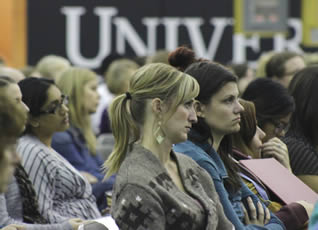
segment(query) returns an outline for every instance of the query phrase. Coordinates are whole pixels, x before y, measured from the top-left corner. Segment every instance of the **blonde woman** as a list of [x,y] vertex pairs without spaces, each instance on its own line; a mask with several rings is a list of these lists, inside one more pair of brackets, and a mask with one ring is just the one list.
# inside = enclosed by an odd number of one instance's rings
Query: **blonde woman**
[[165,64],[150,64],[140,68],[134,73],[130,82],[130,91],[116,97],[110,107],[110,118],[115,139],[114,149],[105,165],[108,169],[108,176],[117,173],[112,199],[112,215],[120,229],[154,229],[158,230],[187,229],[232,229],[232,225],[226,218],[211,179],[207,173],[188,157],[175,153],[172,149],[173,144],[185,141],[192,126],[197,120],[194,108],[194,99],[199,93],[198,83],[192,77],[177,70]]
[[100,210],[104,210],[107,206],[105,192],[111,191],[114,180],[114,176],[107,181],[101,182],[105,175],[101,170],[103,162],[102,160],[96,151],[96,138],[91,126],[90,115],[95,112],[99,101],[99,96],[96,90],[98,82],[97,75],[88,69],[73,67],[67,70],[62,74],[60,79],[57,83],[58,86],[64,94],[69,96],[69,108],[70,128],[66,131],[57,133],[53,136],[52,143],[52,147],[72,164],[90,183],[93,189],[93,193],[96,197],[98,206]]

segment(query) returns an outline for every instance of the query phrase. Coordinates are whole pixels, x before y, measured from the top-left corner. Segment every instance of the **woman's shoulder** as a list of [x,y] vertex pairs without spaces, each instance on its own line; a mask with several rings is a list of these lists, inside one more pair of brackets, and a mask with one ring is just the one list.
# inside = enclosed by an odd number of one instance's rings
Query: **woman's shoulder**
[[303,137],[296,135],[287,135],[283,138],[283,142],[287,145],[289,153],[292,154],[302,154],[303,156],[303,153],[310,154],[310,153],[316,155],[317,155],[316,151],[314,148],[305,137]]
[[52,143],[57,144],[63,144],[67,143],[72,142],[72,138],[73,140],[71,133],[67,130],[62,132],[57,132],[53,135],[52,139]]

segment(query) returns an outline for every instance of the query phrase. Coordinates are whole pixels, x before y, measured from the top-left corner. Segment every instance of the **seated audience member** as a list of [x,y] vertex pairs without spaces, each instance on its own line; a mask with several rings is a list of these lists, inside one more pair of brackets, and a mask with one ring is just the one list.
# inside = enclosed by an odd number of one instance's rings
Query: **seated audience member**
[[99,96],[96,90],[98,80],[96,74],[88,69],[73,67],[67,70],[62,74],[60,79],[57,84],[62,93],[69,96],[69,102],[68,106],[69,110],[70,128],[62,132],[58,132],[53,135],[52,144],[52,148],[60,154],[66,159],[90,182],[100,210],[104,210],[107,206],[105,192],[107,191],[111,191],[114,181],[114,176],[108,180],[103,182],[104,175],[102,168],[103,162],[96,150],[96,137],[92,129],[91,124],[90,115],[95,112],[99,101]]
[[[104,76],[106,84],[109,90],[113,95],[117,96],[117,95],[125,93],[128,89],[129,85],[129,81],[132,75],[139,67],[134,61],[127,59],[118,59],[111,63]],[[99,126],[100,134],[108,133],[112,133],[111,132],[107,107],[106,107],[103,112],[102,114],[101,121]]]
[[263,158],[269,157],[273,157],[281,163],[286,168],[291,171],[289,156],[287,147],[281,138],[285,136],[289,126],[289,120],[295,108],[295,104],[293,98],[282,85],[270,79],[264,78],[260,78],[251,82],[246,89],[241,98],[253,102],[256,109],[256,115],[259,127],[264,131],[266,135],[263,140],[262,151]]
[[34,72],[42,77],[50,79],[56,82],[57,82],[60,76],[65,70],[71,66],[70,61],[65,58],[61,56],[55,55],[46,55],[40,59],[36,65],[35,70]]
[[242,63],[244,64],[230,64],[229,67],[234,73],[238,78],[238,87],[240,94],[241,95],[244,91],[250,82],[254,80],[255,79],[255,75],[253,69],[248,66],[247,63]]
[[193,105],[194,99],[200,90],[196,81],[190,76],[180,72],[167,64],[149,64],[140,68],[134,73],[130,82],[129,92],[116,96],[109,109],[112,128],[115,139],[115,147],[105,165],[108,169],[107,176],[117,173],[112,199],[112,215],[120,229],[154,229],[158,230],[187,229],[233,229],[232,224],[227,220],[212,181],[208,174],[191,159],[181,154],[175,153],[172,149],[172,145],[186,140],[191,127],[197,120]]
[[9,67],[4,66],[0,66],[0,76],[7,76],[11,78],[16,82],[20,82],[19,81],[24,79],[25,78],[24,74],[20,71],[16,69]]
[[0,156],[1,160],[0,167],[0,193],[4,193],[7,189],[7,187],[13,174],[15,166],[18,162],[18,158],[12,150],[12,147],[18,137],[23,131],[27,120],[27,116],[28,108],[22,101],[21,94],[19,87],[15,81],[11,78],[6,76],[0,76]]
[[169,64],[169,63],[168,59],[169,55],[170,52],[167,50],[158,50],[152,55],[147,57],[146,60],[146,64],[155,63],[160,63]]
[[100,66],[96,71],[98,75],[99,79],[98,87],[97,88],[97,92],[99,93],[100,97],[99,103],[95,113],[91,115],[92,127],[94,131],[94,132],[97,136],[100,132],[99,128],[102,114],[105,108],[108,107],[112,100],[114,96],[115,95],[111,94],[105,82],[105,73],[106,73],[109,66],[115,60],[123,58],[123,56],[116,53],[111,53],[111,54],[105,57],[102,61]]
[[282,84],[285,88],[288,88],[289,83],[297,72],[302,69],[306,66],[305,62],[303,58],[300,54],[294,52],[288,51],[282,51],[284,52],[279,52],[273,55],[268,61],[265,68],[266,72],[266,77],[278,82],[278,83]]
[[185,154],[191,157],[203,168],[208,172],[213,181],[227,217],[237,229],[284,229],[284,226],[278,218],[270,212],[254,193],[248,189],[239,176],[237,167],[230,156],[232,148],[229,138],[229,134],[238,132],[240,128],[240,113],[244,110],[238,100],[238,96],[237,77],[225,67],[219,64],[205,60],[198,60],[194,58],[194,51],[184,47],[180,47],[170,54],[170,63],[175,66],[179,67],[185,60],[192,64],[187,67],[184,72],[197,80],[200,86],[200,90],[199,94],[196,98],[196,109],[198,117],[198,123],[193,124],[189,136],[189,140],[175,145],[174,150]]
[[[308,220],[308,218],[311,214],[313,208],[313,204],[309,204],[303,201],[293,203],[285,205],[279,200],[273,200],[274,196],[270,193],[268,188],[263,185],[257,177],[252,172],[245,168],[242,164],[238,163],[241,170],[240,174],[244,181],[253,192],[265,203],[269,203],[268,208],[272,211],[282,220],[288,230],[296,229],[300,229],[304,227]],[[261,158],[262,146],[262,141],[266,134],[257,126],[256,113],[254,103],[240,99],[240,104],[244,107],[244,111],[241,114],[240,132],[232,134],[233,151],[233,155],[236,160],[256,158]]]
[[315,191],[318,192],[318,114],[318,66],[310,66],[297,73],[291,83],[289,89],[290,94],[294,97],[296,106],[295,111],[291,117],[290,128],[286,135],[284,141],[288,146],[291,164],[292,169],[294,173],[298,177]]
[[67,103],[68,101],[66,96],[62,94],[52,80],[31,77],[20,81],[19,84],[22,94],[22,100],[29,108],[29,118],[24,134],[19,140],[17,150],[20,155],[22,160],[22,164],[32,183],[38,200],[39,210],[42,216],[51,223],[60,223],[70,218],[94,219],[101,216],[96,204],[96,200],[92,193],[91,185],[82,175],[51,147],[51,143],[52,137],[55,132],[64,131],[69,127],[69,123]]
[[[39,229],[37,230],[63,229],[76,230],[81,221],[78,219],[73,219],[60,224],[47,224],[48,222],[43,218],[39,212],[34,190],[28,177],[20,163],[18,155],[15,149],[15,141],[22,132],[24,130],[27,120],[28,107],[22,102],[22,95],[18,85],[14,81],[7,77],[0,77],[0,102],[0,150],[1,179],[0,184],[0,226],[8,226],[2,229]],[[12,178],[13,172],[15,169],[14,177]]]
[[269,60],[276,52],[274,51],[270,51],[268,52],[263,52],[257,61],[257,63],[255,71],[255,77],[258,78],[265,77],[266,75],[266,65]]

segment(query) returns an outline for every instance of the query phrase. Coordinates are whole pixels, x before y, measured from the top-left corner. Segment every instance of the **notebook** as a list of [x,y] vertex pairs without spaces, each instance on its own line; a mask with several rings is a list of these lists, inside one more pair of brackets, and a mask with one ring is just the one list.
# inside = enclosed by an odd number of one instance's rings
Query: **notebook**
[[315,204],[318,199],[318,194],[315,192],[308,186],[299,179],[295,175],[291,173],[274,158],[265,158],[263,159],[258,159],[240,160],[240,164],[241,163],[250,170],[279,198],[286,204],[297,201],[303,200],[313,204]]

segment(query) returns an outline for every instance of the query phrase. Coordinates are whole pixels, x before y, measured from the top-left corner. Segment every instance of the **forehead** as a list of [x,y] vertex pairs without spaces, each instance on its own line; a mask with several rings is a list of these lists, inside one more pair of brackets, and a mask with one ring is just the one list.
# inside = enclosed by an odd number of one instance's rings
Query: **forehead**
[[5,95],[4,95],[5,97],[15,99],[16,97],[20,97],[22,96],[19,86],[16,84],[12,83],[10,84],[2,90]]
[[294,56],[296,57],[291,58],[288,60],[286,62],[284,66],[285,66],[285,72],[288,73],[301,70],[302,69],[305,67],[305,63],[303,59],[299,56]]
[[224,85],[224,86],[219,89],[215,95],[215,97],[220,97],[220,98],[232,95],[234,96],[238,96],[239,95],[238,86],[237,88],[237,83],[235,82],[229,82]]

